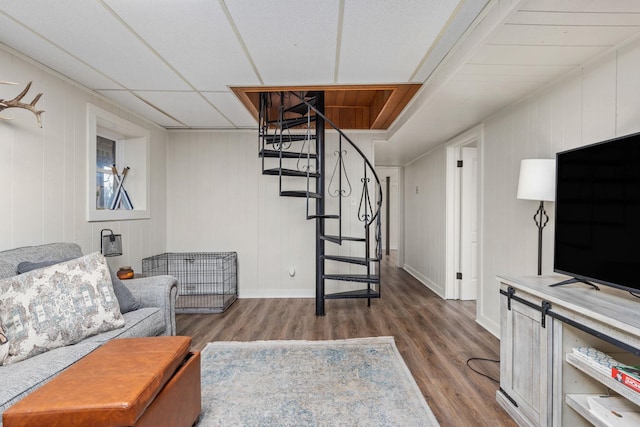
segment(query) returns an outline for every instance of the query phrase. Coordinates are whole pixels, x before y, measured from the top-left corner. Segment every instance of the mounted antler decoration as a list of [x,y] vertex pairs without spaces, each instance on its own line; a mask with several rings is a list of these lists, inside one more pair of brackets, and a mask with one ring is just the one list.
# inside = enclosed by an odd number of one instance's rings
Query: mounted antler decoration
[[[41,115],[45,110],[37,110],[35,105],[43,94],[39,93],[29,104],[21,102],[21,99],[26,95],[30,88],[32,82],[29,82],[23,91],[13,99],[9,100],[0,99],[0,112],[6,109],[11,108],[23,108],[28,110],[32,112],[36,115],[38,122],[39,126],[42,127]],[[11,118],[0,116],[0,120],[12,120]],[[0,82],[0,84],[8,84],[15,85],[18,83],[6,82]]]

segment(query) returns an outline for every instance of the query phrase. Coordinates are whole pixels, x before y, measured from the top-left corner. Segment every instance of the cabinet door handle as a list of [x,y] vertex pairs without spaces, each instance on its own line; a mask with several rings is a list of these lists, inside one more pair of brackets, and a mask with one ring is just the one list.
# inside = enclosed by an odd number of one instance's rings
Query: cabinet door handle
[[548,311],[552,308],[550,303],[546,301],[542,301],[541,306],[541,326],[542,328],[546,328],[546,317],[548,313]]
[[510,285],[507,289],[507,305],[509,312],[511,309],[511,300],[515,293],[515,289],[511,286]]

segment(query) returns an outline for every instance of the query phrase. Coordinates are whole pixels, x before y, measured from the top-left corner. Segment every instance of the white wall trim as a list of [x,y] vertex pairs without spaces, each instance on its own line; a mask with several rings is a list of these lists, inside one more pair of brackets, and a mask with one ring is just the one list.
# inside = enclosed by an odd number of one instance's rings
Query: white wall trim
[[441,289],[438,285],[429,279],[418,272],[406,263],[403,267],[403,269],[429,289],[435,293],[439,296],[444,299],[444,295],[442,294]]
[[478,223],[478,253],[478,293],[476,305],[476,321],[494,335],[499,338],[500,332],[500,324],[491,318],[485,316],[486,311],[484,307],[486,303],[483,290],[488,285],[484,283],[484,251],[482,251],[485,233],[484,227],[485,223],[484,219],[485,205],[485,177],[484,169],[485,155],[485,141],[484,137],[485,131],[483,124],[479,129],[480,133],[477,145],[478,164],[478,191],[477,195],[478,211],[477,219]]
[[[150,145],[151,134],[149,130],[101,108],[91,103],[86,103],[87,129],[87,173],[86,177],[87,205],[87,222],[143,219],[151,218],[150,198],[151,190],[150,158],[151,154]],[[125,153],[118,166],[121,170],[126,166],[132,166],[133,177],[128,180],[130,184],[128,188],[132,195],[132,204],[135,204],[133,210],[119,209],[112,210],[105,207],[100,209],[96,208],[96,147],[98,134],[104,136],[101,132],[108,132],[106,135],[123,142],[122,147],[117,150]],[[130,179],[134,180],[132,185]]]
[[398,246],[397,267],[400,268],[404,265],[405,253],[405,193],[404,189],[405,183],[405,167],[398,167],[398,214],[399,218],[398,229]]
[[[460,180],[457,165],[459,158],[460,147],[475,143],[476,147],[480,148],[482,144],[483,132],[482,123],[458,136],[446,143],[446,171],[445,184],[446,204],[445,227],[446,231],[445,246],[446,255],[445,288],[445,299],[459,299],[459,283],[455,275],[459,261],[460,250],[459,245],[459,221]],[[482,197],[482,186],[478,182],[478,209],[480,209]],[[482,177],[482,158],[478,160],[478,174]],[[481,247],[481,233],[479,233],[478,247]],[[479,259],[478,264],[481,270],[481,264]],[[483,286],[480,281],[479,286]]]
[[476,319],[476,323],[483,327],[486,330],[497,338],[500,339],[500,324],[491,320],[491,319],[485,317],[483,318],[478,318]]
[[271,298],[315,298],[315,291],[297,290],[266,290],[264,291],[254,291],[246,293],[241,292],[238,298],[241,299],[247,299],[256,298],[260,299]]

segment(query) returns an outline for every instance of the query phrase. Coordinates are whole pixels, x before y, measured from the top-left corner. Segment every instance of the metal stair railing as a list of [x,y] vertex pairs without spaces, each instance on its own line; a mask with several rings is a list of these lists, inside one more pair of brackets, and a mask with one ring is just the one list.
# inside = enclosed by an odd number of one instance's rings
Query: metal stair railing
[[[312,160],[317,160],[316,153],[312,153],[312,143],[316,136],[312,132],[311,120],[316,118],[310,115],[311,110],[304,104],[305,111],[298,109],[292,112],[301,116],[296,119],[286,118],[285,113],[289,112],[290,108],[286,107],[284,100],[285,96],[283,92],[278,93],[260,93],[259,125],[259,149],[263,153],[262,166],[262,174],[279,175],[279,195],[290,195],[283,187],[283,176],[304,176],[308,180],[305,193],[307,199],[314,194],[310,187],[310,178],[317,178],[317,166],[312,166]],[[272,105],[270,97],[274,94],[280,95],[280,103],[277,120],[272,120],[269,116],[269,110]],[[278,166],[274,169],[265,170],[265,157],[274,157],[278,159]],[[297,159],[296,169],[287,169],[282,160],[286,158],[291,159]],[[297,127],[304,124],[306,129],[305,134],[291,133],[291,127]],[[300,150],[288,151],[294,141],[303,141]],[[309,212],[309,203],[307,203],[307,219],[311,219]],[[293,125],[289,124],[292,119],[300,122]],[[267,151],[267,144],[271,144],[271,149]],[[294,193],[303,193],[295,190]]]
[[[369,258],[370,252],[370,231],[369,227],[376,221],[374,240],[376,240],[376,259],[381,259],[382,255],[381,240],[381,227],[380,214],[382,202],[382,186],[373,166],[367,157],[353,141],[334,123],[303,97],[294,92],[289,92],[312,110],[334,129],[339,133],[339,156],[341,156],[342,150],[342,139],[344,138],[349,144],[360,156],[363,159],[364,167],[363,190],[358,211],[359,218],[364,224],[366,232],[366,246],[367,258]],[[375,180],[377,191],[376,209],[374,210],[369,192],[369,188],[368,184],[370,180],[366,171],[369,170]],[[340,245],[342,242],[342,214],[341,210],[342,206],[340,197],[339,208],[340,225],[339,228],[339,237]],[[342,192],[341,172],[339,188]],[[370,272],[368,269],[368,276]]]
[[[316,107],[317,94],[307,101],[304,93],[290,92],[260,93],[259,126],[259,147],[262,151],[262,172],[265,173],[265,157],[278,158],[278,170],[270,169],[266,172],[271,175],[279,175],[279,187],[280,195],[306,197],[306,219],[319,219],[324,225],[324,219],[338,219],[338,236],[326,236],[323,225],[319,225],[321,231],[317,231],[317,241],[326,240],[340,245],[345,241],[357,241],[361,239],[353,236],[342,236],[343,212],[343,197],[348,197],[353,190],[347,174],[344,157],[347,152],[343,147],[343,138],[363,160],[362,190],[356,218],[364,224],[365,257],[358,262],[366,266],[366,275],[364,279],[354,276],[344,279],[331,274],[329,279],[355,281],[368,283],[365,296],[370,306],[370,297],[380,297],[380,279],[372,269],[382,258],[382,237],[381,224],[382,186],[373,166],[361,149],[339,128]],[[325,183],[317,164],[325,161],[321,158],[320,143],[324,147],[324,132],[318,136],[318,125],[322,130],[327,122],[338,134],[337,159],[329,185]],[[320,201],[317,194],[311,190],[311,178],[319,179],[322,183],[323,192],[338,198],[338,215],[327,215],[324,211],[324,202]],[[283,191],[282,184],[283,176],[306,176],[306,191]],[[269,111],[273,106],[272,94],[281,97],[277,120],[270,120]],[[283,158],[298,159],[295,175],[292,169],[284,169]],[[292,146],[292,141],[304,141],[300,151],[284,151]],[[316,273],[316,298],[328,298],[324,293],[324,284],[321,285],[321,294],[318,293],[318,273]],[[299,101],[293,106],[285,107],[285,97],[291,99],[295,96]],[[291,132],[292,128],[301,129],[302,124],[306,126],[304,138],[300,134]],[[315,216],[310,213],[311,198],[316,199]],[[371,184],[375,185],[377,192],[375,203],[371,196]],[[316,301],[316,314],[324,314],[324,303],[320,308]],[[331,188],[337,173],[338,189],[334,192]],[[300,115],[299,118],[284,117],[289,112]],[[343,172],[348,186],[348,191],[343,188]],[[316,132],[312,135],[312,120],[316,122]],[[314,153],[311,153],[311,145],[314,138],[316,142]],[[302,165],[302,171],[300,163],[306,158],[306,165]],[[267,150],[266,144],[271,144],[271,150]],[[375,258],[371,257],[372,248],[375,253]],[[322,255],[317,259],[324,259],[324,249]],[[326,279],[322,272],[322,283]],[[305,151],[304,143],[309,143]],[[372,247],[372,237],[376,245]],[[372,235],[371,225],[375,226]],[[312,159],[316,161],[312,167]],[[375,287],[378,284],[377,294]]]

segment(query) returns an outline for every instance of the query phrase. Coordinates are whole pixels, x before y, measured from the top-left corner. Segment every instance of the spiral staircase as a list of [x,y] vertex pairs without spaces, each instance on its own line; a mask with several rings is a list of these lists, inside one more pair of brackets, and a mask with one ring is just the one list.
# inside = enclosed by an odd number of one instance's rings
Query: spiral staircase
[[[380,262],[382,255],[380,210],[382,203],[381,185],[372,165],[357,145],[324,115],[324,92],[260,92],[259,115],[259,154],[262,160],[262,173],[279,178],[279,195],[283,197],[296,197],[306,199],[306,219],[316,221],[316,315],[325,315],[325,299],[365,298],[371,305],[371,299],[380,297]],[[325,133],[327,125],[336,131]]]

